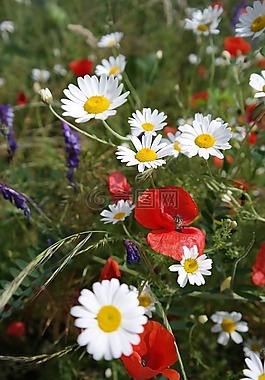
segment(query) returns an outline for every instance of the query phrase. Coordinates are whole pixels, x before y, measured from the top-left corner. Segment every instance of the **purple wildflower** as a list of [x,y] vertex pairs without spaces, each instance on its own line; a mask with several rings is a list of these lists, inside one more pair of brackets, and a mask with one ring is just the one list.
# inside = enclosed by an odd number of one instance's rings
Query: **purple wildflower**
[[17,148],[17,144],[14,138],[14,132],[13,125],[14,117],[14,113],[11,105],[4,105],[0,104],[0,119],[1,129],[3,133],[3,135],[7,137],[7,139],[9,147],[9,151],[11,158],[12,158]]
[[67,175],[68,180],[72,183],[73,177],[73,173],[74,169],[78,167],[79,161],[79,155],[81,150],[81,146],[79,143],[80,139],[79,135],[75,132],[64,122],[62,122],[62,126],[65,143],[66,152],[67,160],[67,164],[69,168]]
[[141,259],[140,256],[139,252],[139,248],[130,240],[125,238],[124,243],[127,253],[127,263],[130,264],[135,261],[139,264]]
[[16,208],[23,210],[24,213],[27,218],[30,218],[30,210],[28,206],[27,205],[26,200],[24,196],[8,186],[0,182],[0,190],[2,194],[4,199],[8,200],[15,205]]
[[236,7],[233,14],[231,22],[232,25],[235,29],[236,24],[239,22],[239,18],[243,10],[244,9],[245,9],[248,4],[247,5],[247,0],[241,0]]

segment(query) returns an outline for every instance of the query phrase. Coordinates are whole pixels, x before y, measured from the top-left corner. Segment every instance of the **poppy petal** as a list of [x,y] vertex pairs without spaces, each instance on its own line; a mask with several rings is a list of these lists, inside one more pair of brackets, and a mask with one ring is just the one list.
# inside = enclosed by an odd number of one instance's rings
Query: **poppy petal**
[[160,194],[158,189],[148,189],[142,193],[138,198],[134,213],[135,218],[143,227],[153,229],[162,229],[164,228],[170,231],[175,230],[175,224],[174,220],[171,215],[162,212],[161,209]]
[[115,171],[111,173],[110,173],[107,180],[107,185],[113,201],[116,202],[121,199],[126,200],[130,200],[130,195],[131,187],[127,181],[127,178],[119,171]]
[[180,375],[176,370],[170,369],[166,369],[161,372],[161,373],[170,380],[178,380],[180,379]]
[[188,246],[186,247],[191,248],[195,245],[197,245],[200,255],[204,253],[205,239],[205,234],[200,230],[194,227],[187,227],[181,229],[177,231],[166,231],[168,232],[154,231],[147,235],[147,244],[155,251],[164,255],[172,257],[176,260],[181,261],[183,253],[183,246]]

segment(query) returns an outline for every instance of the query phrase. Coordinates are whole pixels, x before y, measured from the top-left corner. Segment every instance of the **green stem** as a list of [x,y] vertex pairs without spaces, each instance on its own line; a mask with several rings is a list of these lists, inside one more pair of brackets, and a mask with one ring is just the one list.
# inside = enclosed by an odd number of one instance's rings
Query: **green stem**
[[79,133],[84,135],[89,138],[104,144],[112,146],[112,147],[116,147],[116,145],[110,141],[106,141],[101,139],[94,135],[92,135],[78,128],[74,125],[67,121],[57,113],[54,109],[50,103],[49,107],[52,113],[60,120],[64,122],[70,127]]
[[214,79],[215,71],[215,54],[214,50],[215,46],[214,45],[212,36],[210,34],[210,39],[211,53],[211,57],[212,63],[211,61],[210,76],[210,88],[212,88]]
[[126,85],[130,91],[131,94],[135,101],[135,106],[137,109],[141,107],[141,101],[129,78],[125,71],[124,71],[122,75],[125,83],[126,83]]
[[130,141],[129,138],[123,136],[116,132],[109,126],[105,120],[101,121],[103,122],[103,124],[108,131],[110,132],[117,138],[124,141]]

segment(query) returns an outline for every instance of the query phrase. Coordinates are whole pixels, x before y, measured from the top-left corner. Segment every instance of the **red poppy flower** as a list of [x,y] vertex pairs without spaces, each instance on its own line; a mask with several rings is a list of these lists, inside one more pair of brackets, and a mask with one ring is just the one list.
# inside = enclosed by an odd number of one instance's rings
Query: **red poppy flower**
[[163,131],[167,137],[168,133],[176,134],[175,133],[177,132],[177,128],[175,127],[165,126],[163,130]]
[[257,141],[257,132],[253,131],[254,132],[250,132],[249,136],[248,134],[248,138],[247,140],[250,145],[255,145]]
[[114,171],[108,176],[107,183],[108,188],[111,195],[111,197],[114,202],[118,202],[120,200],[131,200],[130,191],[131,193],[131,187],[127,181],[126,177],[119,171]]
[[259,251],[254,264],[252,267],[252,274],[251,272],[252,282],[257,286],[264,286],[265,284],[265,241],[264,241]]
[[205,77],[207,73],[207,70],[205,66],[201,64],[199,65],[198,66],[198,73],[201,77]]
[[18,321],[14,321],[8,326],[6,330],[6,334],[12,336],[17,336],[17,337],[26,335],[26,330],[25,323],[23,322]]
[[205,234],[199,229],[192,227],[184,227],[193,221],[198,216],[198,209],[196,204],[190,195],[181,187],[168,186],[158,189],[148,189],[138,197],[137,204],[134,211],[135,219],[143,226],[154,230],[147,235],[147,242],[154,251],[173,258],[180,261],[183,254],[183,246],[190,248],[197,244],[199,253],[203,254],[205,243]]
[[16,96],[16,101],[17,105],[21,106],[26,104],[28,101],[28,99],[26,95],[23,91],[19,92],[18,92]]
[[206,91],[202,92],[198,92],[193,94],[190,99],[190,103],[192,107],[197,108],[203,105],[205,105],[209,97],[209,93]]
[[237,57],[240,55],[245,55],[251,50],[251,46],[247,41],[240,37],[226,37],[224,43],[224,50],[228,51],[232,57]]
[[93,65],[93,61],[88,59],[80,59],[82,60],[72,61],[69,64],[69,66],[72,71],[77,77],[81,76],[82,77],[86,75],[86,74],[90,74],[92,73]]
[[176,370],[165,368],[174,364],[177,359],[176,349],[174,343],[174,337],[170,332],[157,322],[148,321],[144,326],[144,331],[140,335],[140,343],[137,345],[133,345],[133,353],[129,356],[122,355],[121,358],[130,376],[137,380],[145,380],[150,379],[159,374],[162,374],[170,380],[179,380],[180,376]]
[[249,188],[249,184],[243,179],[237,179],[233,181],[234,186],[245,191],[248,191]]
[[100,277],[99,279],[100,283],[102,280],[109,280],[113,278],[117,278],[119,279],[121,278],[121,274],[118,266],[118,262],[117,262],[110,257],[109,257],[101,271]]

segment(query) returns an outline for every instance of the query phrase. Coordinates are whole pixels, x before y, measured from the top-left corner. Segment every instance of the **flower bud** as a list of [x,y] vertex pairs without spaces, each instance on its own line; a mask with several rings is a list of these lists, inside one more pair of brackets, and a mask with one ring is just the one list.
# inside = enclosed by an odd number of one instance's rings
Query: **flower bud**
[[53,97],[51,91],[47,88],[43,89],[42,88],[39,92],[42,101],[47,104],[51,104],[53,100]]

